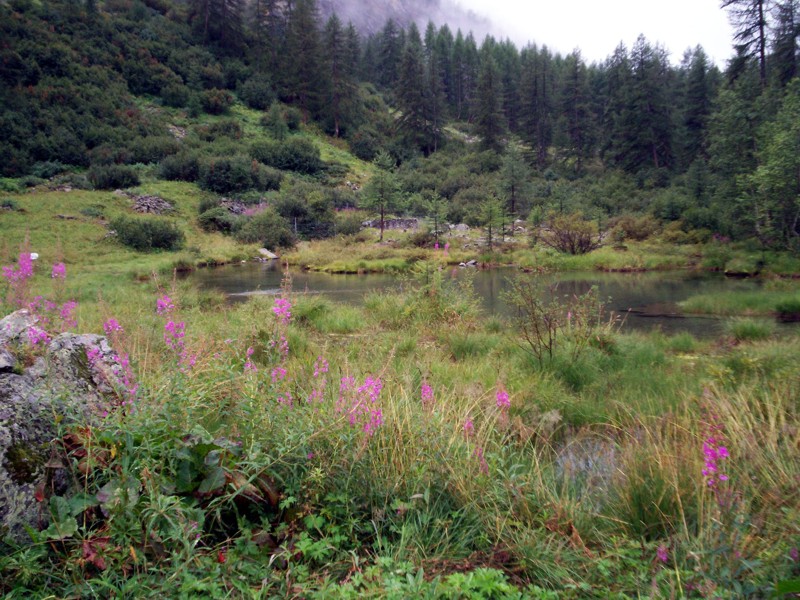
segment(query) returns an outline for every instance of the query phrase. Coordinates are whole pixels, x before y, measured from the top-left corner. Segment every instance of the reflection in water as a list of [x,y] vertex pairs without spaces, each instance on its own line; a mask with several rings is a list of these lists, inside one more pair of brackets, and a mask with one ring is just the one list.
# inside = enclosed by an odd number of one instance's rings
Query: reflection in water
[[[660,329],[669,334],[687,331],[699,337],[709,337],[720,333],[723,321],[713,317],[681,317],[676,303],[696,294],[728,293],[739,290],[753,290],[762,284],[756,280],[731,280],[720,274],[682,271],[668,272],[620,273],[582,272],[539,275],[557,298],[583,294],[597,285],[600,298],[607,299],[608,308],[622,315],[627,329]],[[202,286],[219,290],[230,295],[233,301],[242,301],[255,294],[275,294],[280,291],[283,273],[277,260],[270,263],[250,263],[198,270],[190,276]],[[323,294],[336,301],[357,304],[362,302],[365,294],[371,291],[398,289],[403,286],[403,279],[389,274],[344,275],[292,271],[292,290],[300,293]],[[454,279],[470,277],[476,294],[489,315],[508,316],[511,310],[504,300],[509,278],[521,276],[520,271],[509,268],[485,270],[454,268],[448,270],[447,276]]]

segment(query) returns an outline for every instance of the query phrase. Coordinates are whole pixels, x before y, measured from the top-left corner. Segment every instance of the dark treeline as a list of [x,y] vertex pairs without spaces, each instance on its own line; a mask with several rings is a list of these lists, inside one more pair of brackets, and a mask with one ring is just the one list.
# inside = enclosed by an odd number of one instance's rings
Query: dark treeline
[[[800,229],[800,88],[797,71],[800,0],[726,0],[723,4],[736,22],[735,54],[723,71],[710,63],[701,46],[685,52],[679,65],[670,64],[667,50],[641,37],[629,48],[620,44],[603,63],[587,64],[578,51],[564,56],[537,45],[522,47],[490,37],[477,41],[471,34],[430,23],[424,30],[388,21],[379,33],[364,37],[334,15],[324,21],[314,0],[58,0],[50,2],[14,0],[0,6],[0,169],[5,176],[42,175],[67,167],[159,161],[180,151],[156,115],[140,108],[131,95],[150,95],[166,106],[185,108],[191,114],[226,112],[235,94],[250,107],[274,114],[277,101],[298,111],[302,120],[317,122],[328,134],[346,139],[355,155],[372,161],[382,150],[394,157],[407,192],[444,197],[453,216],[462,216],[471,199],[488,190],[506,199],[506,210],[518,218],[533,209],[584,210],[608,217],[627,212],[649,213],[663,222],[680,221],[685,230],[701,230],[736,237],[754,237],[766,246],[797,246]],[[448,146],[466,146],[473,158],[453,158]]]

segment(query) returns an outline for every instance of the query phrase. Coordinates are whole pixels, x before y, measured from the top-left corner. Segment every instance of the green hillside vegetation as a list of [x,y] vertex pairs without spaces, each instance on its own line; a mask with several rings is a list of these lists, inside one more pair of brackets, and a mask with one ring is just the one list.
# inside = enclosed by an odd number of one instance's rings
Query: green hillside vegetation
[[[796,593],[800,571],[800,333],[788,323],[800,316],[800,88],[795,0],[775,1],[767,39],[757,37],[744,9],[733,14],[741,33],[735,57],[721,70],[697,47],[671,65],[666,50],[641,38],[597,64],[531,44],[525,48],[432,24],[424,30],[391,22],[369,36],[333,17],[323,22],[315,0],[0,0],[0,317],[24,307],[39,315],[41,327],[13,347],[18,375],[47,353],[38,336],[63,331],[106,333],[117,357],[102,415],[55,414],[57,434],[43,449],[19,444],[0,461],[27,482],[56,467],[69,475],[68,494],[46,485],[35,492],[47,525],[14,537],[0,525],[0,591],[5,597],[416,598],[759,598]],[[688,298],[681,306],[685,313],[732,318],[715,338],[626,332],[595,292],[545,301],[537,274],[555,270],[645,271],[707,269],[760,280],[759,289]],[[263,248],[277,252],[286,273],[282,292],[237,303],[195,285],[191,270],[258,259]],[[344,305],[291,287],[296,269],[333,273],[387,272],[402,277],[402,292],[368,294],[360,306]],[[443,273],[472,259],[484,268],[512,265],[525,272],[506,300],[517,309],[514,319],[483,315],[467,277],[456,283]],[[378,221],[418,219],[419,227],[381,228]],[[11,432],[0,410],[0,433]]]

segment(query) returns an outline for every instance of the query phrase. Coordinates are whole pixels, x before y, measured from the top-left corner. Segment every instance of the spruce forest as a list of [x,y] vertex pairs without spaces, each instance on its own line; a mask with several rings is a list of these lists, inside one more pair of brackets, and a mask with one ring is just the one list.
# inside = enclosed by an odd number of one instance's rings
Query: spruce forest
[[[0,455],[0,593],[10,598],[498,598],[793,598],[800,590],[800,0],[722,0],[735,31],[728,62],[714,65],[700,45],[678,54],[641,36],[596,63],[531,42],[523,47],[441,22],[449,4],[423,0],[385,3],[302,0],[0,0]],[[354,283],[369,277],[377,285],[352,302],[310,289],[309,281]],[[602,295],[608,282],[634,297],[657,283],[663,297],[632,309]],[[258,276],[242,292],[203,283]],[[486,307],[486,285],[504,308]],[[655,325],[629,326],[653,316]]]

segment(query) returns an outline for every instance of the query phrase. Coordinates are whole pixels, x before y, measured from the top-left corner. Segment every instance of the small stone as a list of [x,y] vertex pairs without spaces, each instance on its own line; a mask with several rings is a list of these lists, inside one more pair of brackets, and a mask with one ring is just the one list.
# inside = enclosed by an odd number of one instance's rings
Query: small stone
[[261,257],[266,259],[273,260],[280,258],[274,253],[265,248],[262,248],[258,251]]

